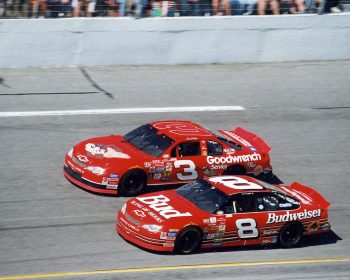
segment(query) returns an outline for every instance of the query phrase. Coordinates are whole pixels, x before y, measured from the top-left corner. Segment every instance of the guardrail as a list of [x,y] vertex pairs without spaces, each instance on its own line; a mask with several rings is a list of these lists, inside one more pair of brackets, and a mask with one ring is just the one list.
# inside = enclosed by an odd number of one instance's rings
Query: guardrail
[[343,13],[335,15],[266,16],[204,17],[156,18],[135,19],[129,18],[93,18],[0,20],[1,43],[0,48],[0,67],[59,67],[82,66],[125,65],[186,64],[223,63],[246,63],[313,60],[333,60],[350,59],[350,14]]

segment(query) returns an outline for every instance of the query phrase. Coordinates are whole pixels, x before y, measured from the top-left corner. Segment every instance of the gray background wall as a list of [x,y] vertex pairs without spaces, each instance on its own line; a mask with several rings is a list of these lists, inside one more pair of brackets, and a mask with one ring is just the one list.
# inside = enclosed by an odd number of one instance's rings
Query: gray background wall
[[121,65],[224,63],[265,62],[315,60],[327,60],[350,59],[350,13],[339,15],[328,15],[274,16],[179,18],[149,18],[143,19],[121,18],[38,19],[0,20],[0,67],[52,67],[75,66]]

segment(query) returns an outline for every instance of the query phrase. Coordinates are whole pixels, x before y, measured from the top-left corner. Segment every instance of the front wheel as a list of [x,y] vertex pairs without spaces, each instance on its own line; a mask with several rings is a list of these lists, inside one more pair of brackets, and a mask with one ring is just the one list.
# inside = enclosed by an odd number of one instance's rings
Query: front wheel
[[119,189],[121,193],[122,194],[128,196],[134,196],[140,193],[145,190],[147,182],[147,177],[145,173],[141,170],[140,170],[134,169],[136,170],[129,170],[123,177],[119,185]]
[[300,243],[302,238],[303,228],[301,224],[299,223],[290,223],[284,226],[283,226],[279,234],[279,242],[282,248],[290,248],[298,246]]
[[179,234],[176,239],[175,244],[175,251],[181,254],[189,254],[194,252],[199,249],[201,242],[202,238],[202,234],[200,230],[196,227],[191,226],[183,229]]

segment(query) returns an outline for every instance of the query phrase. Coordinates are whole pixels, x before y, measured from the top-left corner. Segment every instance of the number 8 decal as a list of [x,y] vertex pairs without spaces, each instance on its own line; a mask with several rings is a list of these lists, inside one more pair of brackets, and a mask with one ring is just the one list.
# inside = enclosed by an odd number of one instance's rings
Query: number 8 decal
[[245,218],[247,219],[240,219],[236,220],[236,226],[238,230],[238,236],[241,238],[254,238],[258,237],[258,231],[256,227],[256,222],[254,219],[250,218]]

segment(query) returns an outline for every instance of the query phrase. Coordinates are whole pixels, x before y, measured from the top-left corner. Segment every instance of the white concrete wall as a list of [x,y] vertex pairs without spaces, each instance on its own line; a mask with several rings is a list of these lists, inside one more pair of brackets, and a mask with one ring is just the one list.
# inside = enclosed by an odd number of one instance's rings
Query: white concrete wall
[[51,67],[76,66],[168,64],[234,63],[251,62],[270,62],[285,61],[350,59],[350,14],[335,15],[268,16],[262,17],[257,16],[237,17],[167,18],[150,18],[140,19],[118,18],[36,19],[6,20],[0,20],[0,67]]

